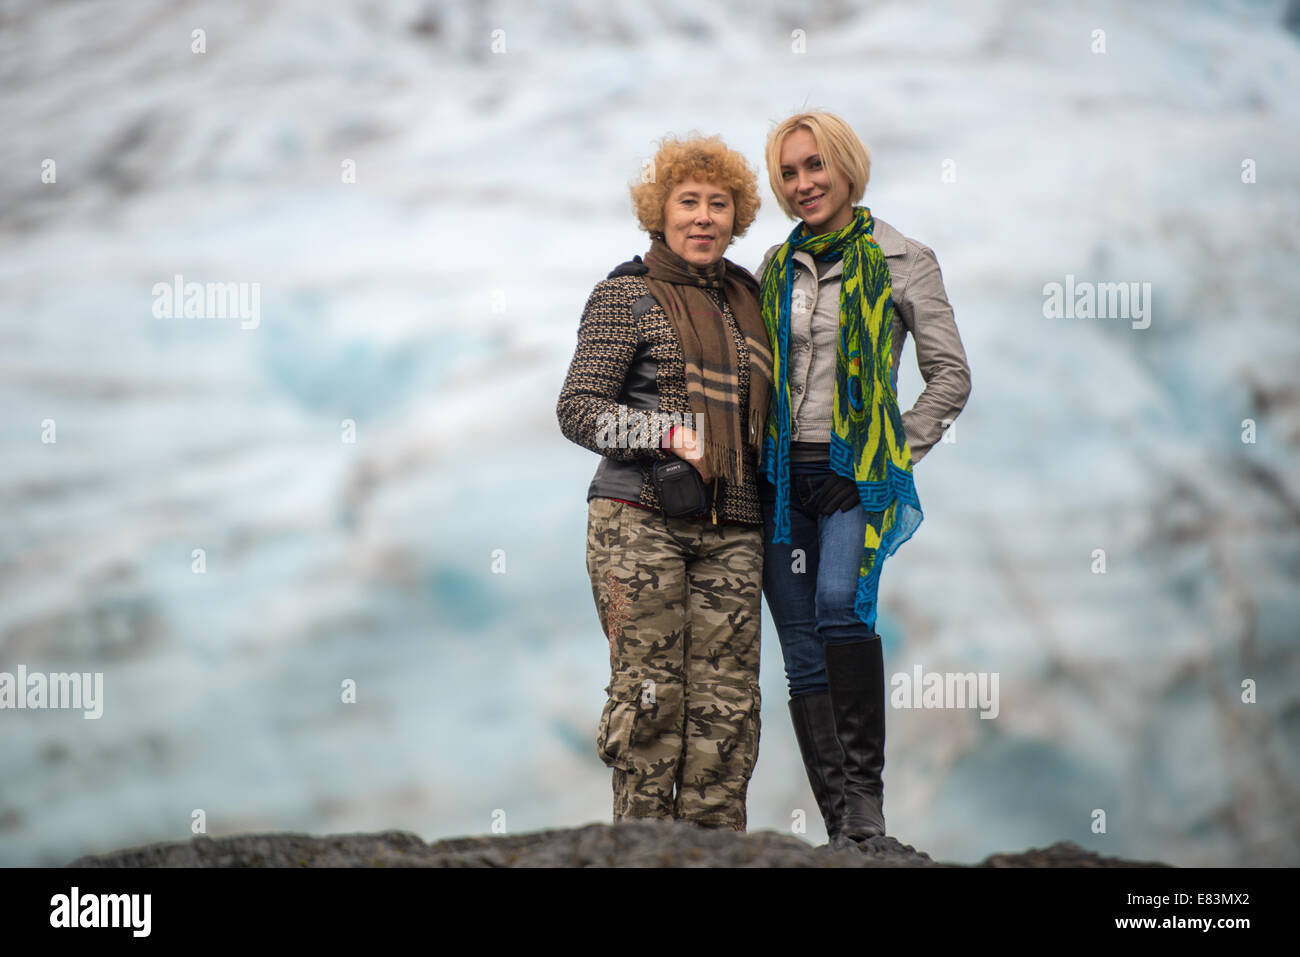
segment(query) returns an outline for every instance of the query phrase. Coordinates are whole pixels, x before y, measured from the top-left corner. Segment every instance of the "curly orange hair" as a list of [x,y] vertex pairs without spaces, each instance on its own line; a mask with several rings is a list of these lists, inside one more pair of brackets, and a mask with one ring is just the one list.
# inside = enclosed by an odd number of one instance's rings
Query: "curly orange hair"
[[741,237],[753,222],[760,206],[756,175],[742,154],[728,148],[718,135],[706,137],[693,133],[683,140],[667,134],[662,140],[651,165],[644,171],[641,180],[629,186],[639,225],[652,235],[663,233],[665,205],[672,190],[678,184],[693,180],[717,185],[731,192],[735,209],[732,238]]

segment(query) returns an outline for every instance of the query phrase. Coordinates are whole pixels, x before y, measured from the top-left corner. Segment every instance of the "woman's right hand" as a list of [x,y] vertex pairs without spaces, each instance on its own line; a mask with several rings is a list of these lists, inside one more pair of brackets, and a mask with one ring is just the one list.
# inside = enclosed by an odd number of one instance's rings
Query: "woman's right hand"
[[702,464],[702,452],[694,430],[684,426],[673,426],[665,440],[664,448],[690,464],[699,472],[706,485],[714,479],[704,468]]

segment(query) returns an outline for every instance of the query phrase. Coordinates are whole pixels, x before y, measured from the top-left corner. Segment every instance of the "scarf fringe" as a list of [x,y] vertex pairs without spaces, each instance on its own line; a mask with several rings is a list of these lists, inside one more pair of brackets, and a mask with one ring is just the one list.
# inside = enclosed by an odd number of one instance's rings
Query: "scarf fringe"
[[703,445],[701,463],[710,475],[723,478],[732,484],[738,485],[743,482],[742,463],[741,453],[724,445],[707,441]]

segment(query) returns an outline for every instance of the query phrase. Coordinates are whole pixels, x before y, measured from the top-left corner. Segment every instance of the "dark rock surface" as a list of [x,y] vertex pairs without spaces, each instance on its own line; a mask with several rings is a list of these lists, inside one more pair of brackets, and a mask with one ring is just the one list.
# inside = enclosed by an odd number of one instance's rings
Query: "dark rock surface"
[[[281,833],[194,838],[185,842],[159,843],[79,858],[70,867],[967,867],[971,865],[936,862],[929,855],[888,836],[872,838],[864,849],[837,852],[815,847],[794,836],[767,830],[744,834],[699,828],[686,822],[640,821],[617,824],[598,824],[515,835],[457,838],[429,844],[408,831],[321,836]],[[990,856],[975,867],[1163,867],[1167,864],[1102,857],[1071,842],[1059,842],[1047,848]]]

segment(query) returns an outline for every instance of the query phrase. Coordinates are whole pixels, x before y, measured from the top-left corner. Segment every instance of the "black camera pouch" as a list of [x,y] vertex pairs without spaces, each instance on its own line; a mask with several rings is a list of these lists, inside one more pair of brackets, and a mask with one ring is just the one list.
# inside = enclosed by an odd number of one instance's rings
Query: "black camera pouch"
[[682,459],[674,458],[670,460],[661,460],[654,463],[652,475],[653,484],[664,514],[669,517],[683,517],[707,510],[710,505],[709,496],[701,476],[695,468]]

